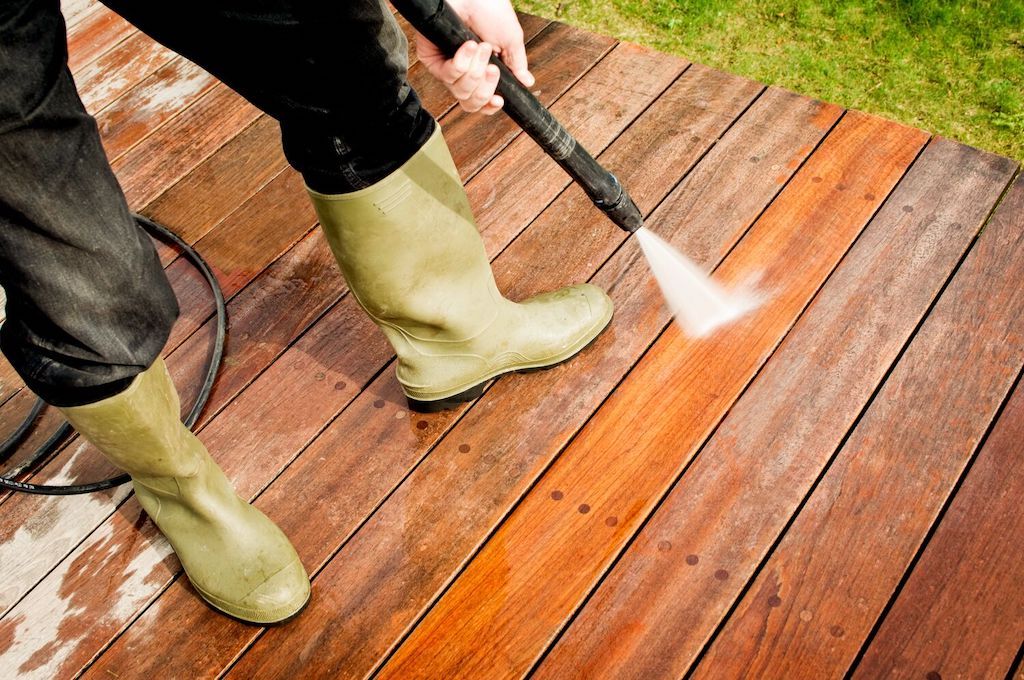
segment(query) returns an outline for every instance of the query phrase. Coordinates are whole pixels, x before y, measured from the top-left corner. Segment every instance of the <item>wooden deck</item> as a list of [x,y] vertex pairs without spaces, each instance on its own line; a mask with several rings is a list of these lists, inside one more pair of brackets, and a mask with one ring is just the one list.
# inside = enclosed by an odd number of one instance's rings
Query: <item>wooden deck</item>
[[[765,302],[755,314],[701,341],[688,338],[673,325],[635,243],[601,216],[564,174],[505,118],[465,115],[417,63],[409,76],[442,125],[465,181],[500,286],[513,299],[587,279],[608,289],[618,308],[610,330],[576,360],[548,372],[504,378],[464,409],[435,415],[409,413],[393,376],[391,349],[346,292],[297,175],[283,161],[276,124],[203,71],[155,44],[92,0],[65,0],[73,69],[132,207],[180,232],[212,263],[230,301],[227,358],[198,432],[239,489],[286,530],[314,578],[314,600],[290,625],[264,630],[230,621],[200,604],[172,553],[125,487],[86,497],[0,496],[0,677],[249,677],[550,678],[808,677],[1020,678],[1024,636],[1024,386],[1024,185],[1015,162],[896,124],[535,17],[523,17],[539,96],[628,187],[653,228],[726,282],[755,284]],[[213,329],[208,293],[189,265],[160,249],[184,310],[165,353],[186,401],[193,392]],[[33,477],[43,483],[94,480],[112,473],[96,452],[74,440]],[[0,427],[13,428],[33,399],[3,366]],[[59,421],[48,410],[33,442]]]

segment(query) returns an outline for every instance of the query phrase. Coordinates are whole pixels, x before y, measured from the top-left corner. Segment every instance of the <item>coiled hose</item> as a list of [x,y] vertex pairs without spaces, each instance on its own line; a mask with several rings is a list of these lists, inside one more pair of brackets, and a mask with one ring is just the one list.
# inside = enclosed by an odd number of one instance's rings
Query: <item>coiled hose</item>
[[[180,249],[183,255],[203,276],[210,288],[215,302],[217,325],[216,332],[207,363],[205,378],[196,400],[184,421],[185,425],[190,428],[194,425],[208,400],[223,357],[227,318],[226,307],[223,293],[210,267],[195,249],[166,227],[138,214],[133,214],[135,221],[149,234]],[[17,481],[18,477],[31,470],[58,447],[73,432],[70,424],[64,423],[24,461],[0,477],[0,488],[18,492],[46,495],[75,495],[105,490],[130,482],[130,476],[126,474],[95,482],[75,485],[44,485]],[[0,446],[0,464],[6,463],[12,456],[20,443],[24,440],[45,404],[42,400],[38,399],[26,418]]]

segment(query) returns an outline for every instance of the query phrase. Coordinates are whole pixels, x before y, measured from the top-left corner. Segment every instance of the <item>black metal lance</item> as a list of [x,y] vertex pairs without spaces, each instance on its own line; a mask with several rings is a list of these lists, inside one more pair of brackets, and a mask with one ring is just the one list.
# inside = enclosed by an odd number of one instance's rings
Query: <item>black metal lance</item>
[[[643,227],[643,218],[635,204],[616,177],[597,162],[496,56],[490,61],[498,67],[500,74],[497,90],[504,100],[503,110],[554,160],[582,187],[596,206],[605,212],[614,223],[629,234]],[[391,0],[396,9],[416,29],[450,57],[467,41],[481,42],[479,38],[468,28],[444,0]]]

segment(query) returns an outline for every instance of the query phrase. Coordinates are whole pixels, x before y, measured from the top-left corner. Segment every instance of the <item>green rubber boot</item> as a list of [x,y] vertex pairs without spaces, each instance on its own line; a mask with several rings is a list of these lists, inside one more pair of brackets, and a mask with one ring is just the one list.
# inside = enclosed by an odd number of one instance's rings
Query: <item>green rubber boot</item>
[[489,380],[504,373],[549,367],[571,358],[596,338],[612,318],[612,302],[602,290],[589,284],[574,285],[514,304],[498,291],[456,167],[438,127],[424,146],[398,170],[372,186],[350,194],[326,195],[309,190],[321,225],[353,295],[386,335],[397,353],[397,377],[414,410],[437,411],[477,397]]
[[237,619],[261,625],[280,623],[298,614],[310,599],[310,583],[299,557],[285,535],[264,514],[237,496],[230,483],[200,442],[179,419],[179,399],[163,361],[159,358],[149,369],[137,376],[125,391],[95,403],[59,409],[80,434],[102,451],[111,461],[131,475],[137,499],[169,541],[196,591],[210,606]]

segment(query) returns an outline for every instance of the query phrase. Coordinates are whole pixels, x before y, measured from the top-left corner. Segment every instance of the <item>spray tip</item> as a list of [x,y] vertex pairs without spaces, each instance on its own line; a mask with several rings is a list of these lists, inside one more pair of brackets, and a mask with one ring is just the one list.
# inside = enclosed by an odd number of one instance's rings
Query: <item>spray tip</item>
[[714,281],[694,263],[673,247],[648,229],[640,228],[636,234],[656,280],[675,319],[691,337],[705,337],[718,328],[743,316],[759,306],[761,300],[755,295],[745,291],[728,291]]

